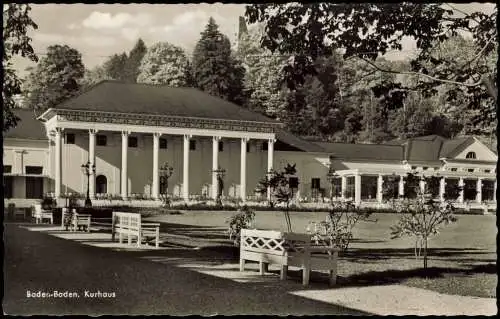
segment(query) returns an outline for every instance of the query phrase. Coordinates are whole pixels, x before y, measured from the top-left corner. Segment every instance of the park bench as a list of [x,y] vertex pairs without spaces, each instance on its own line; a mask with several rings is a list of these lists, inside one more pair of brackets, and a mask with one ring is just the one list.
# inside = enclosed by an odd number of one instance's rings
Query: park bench
[[36,204],[32,207],[33,211],[33,215],[35,219],[36,224],[42,223],[44,219],[46,219],[50,220],[50,223],[53,224],[53,211],[51,210],[46,210],[42,209],[42,205],[40,204]]
[[143,238],[150,237],[154,237],[155,241],[155,247],[159,248],[159,231],[160,223],[147,223],[141,221],[141,215],[137,213],[113,212],[112,217],[112,241],[114,241],[117,233],[119,237],[119,243],[122,243],[123,239],[123,235],[126,235],[128,240],[128,244],[131,244],[134,237],[137,241],[137,245],[139,248]]
[[241,229],[240,258],[240,271],[245,271],[245,261],[247,260],[259,262],[259,269],[261,276],[265,273],[269,264],[276,264],[280,266],[280,280],[286,280],[288,268],[289,266],[302,268],[302,282],[304,286],[308,286],[311,270],[329,271],[329,285],[336,285],[338,253],[339,249],[326,246],[311,246],[311,238],[310,234],[288,233],[274,231],[245,229]]

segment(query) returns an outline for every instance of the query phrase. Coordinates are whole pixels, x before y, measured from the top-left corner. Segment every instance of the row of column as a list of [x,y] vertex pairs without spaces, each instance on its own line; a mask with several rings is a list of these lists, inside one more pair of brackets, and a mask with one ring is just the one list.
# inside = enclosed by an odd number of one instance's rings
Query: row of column
[[[121,195],[123,199],[128,199],[128,160],[128,139],[130,132],[126,131],[122,131],[121,164]],[[62,129],[56,129],[55,134],[55,146],[56,150],[55,169],[55,196],[59,198],[61,194],[62,174],[61,156],[62,142]],[[189,146],[192,135],[187,134],[183,136],[183,163],[182,196],[187,202],[189,199]],[[159,139],[162,133],[153,133],[153,162],[152,197],[159,200]],[[240,198],[244,203],[246,200],[246,162],[248,137],[241,138],[240,169]],[[219,168],[218,161],[220,136],[213,136],[212,141],[213,154],[212,159],[212,197],[216,199],[218,190],[217,171]],[[95,164],[95,137],[98,130],[89,130],[89,161],[91,165]],[[269,173],[273,167],[274,139],[268,139],[268,156],[267,169]],[[95,199],[95,178],[91,178],[89,182],[89,192],[91,197]],[[270,189],[268,189],[267,197],[270,197]]]
[[[357,204],[361,202],[361,175],[359,174],[354,175],[355,179],[355,189],[354,200]],[[377,182],[377,192],[376,197],[378,202],[381,203],[383,200],[383,175],[378,175]],[[482,201],[482,184],[483,180],[478,177],[476,187],[476,202],[481,203]],[[444,201],[446,183],[445,176],[440,179],[439,194],[440,201]],[[404,195],[404,179],[401,174],[398,185],[398,192],[400,196]],[[344,192],[347,188],[347,177],[342,175],[341,180],[341,194],[343,198]],[[457,201],[460,203],[464,203],[464,193],[463,188]],[[464,185],[464,178],[460,177],[458,182],[458,186],[463,187]],[[423,193],[425,190],[425,181],[420,181],[420,188]],[[496,194],[496,189],[497,185],[495,180],[493,194]]]

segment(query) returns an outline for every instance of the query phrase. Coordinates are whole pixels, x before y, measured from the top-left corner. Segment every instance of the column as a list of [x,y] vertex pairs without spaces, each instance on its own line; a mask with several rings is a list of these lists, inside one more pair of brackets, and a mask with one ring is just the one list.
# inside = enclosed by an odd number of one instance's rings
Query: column
[[446,182],[445,177],[442,177],[440,180],[439,197],[441,202],[444,202],[445,198],[445,190]]
[[240,197],[243,203],[246,201],[246,161],[247,151],[246,153],[248,139],[250,138],[243,137],[245,138],[241,138],[241,156],[240,177]]
[[377,186],[377,199],[378,203],[382,203],[383,199],[383,177],[382,175],[378,175]]
[[402,197],[404,196],[404,183],[405,185],[404,179],[404,175],[400,175],[399,186],[399,196]]
[[219,142],[221,138],[217,136],[213,136],[213,143],[212,149],[213,147],[212,166],[212,197],[215,201],[217,199],[218,191],[218,183],[216,170],[219,168],[218,159],[219,147],[218,149]]
[[464,189],[463,191],[464,183],[464,179],[461,177],[460,176],[458,186],[463,188],[462,189],[460,192],[460,194],[458,200],[459,203],[463,203],[464,201]]
[[[89,153],[88,160],[90,164],[90,168],[91,167],[96,164],[95,163],[95,139],[97,131],[97,130],[93,129],[89,129]],[[89,175],[89,194],[91,199],[95,199],[95,179],[96,177],[92,170],[89,171],[92,172],[92,175]]]
[[159,139],[162,134],[160,133],[153,133],[153,168],[152,189],[152,195],[153,199],[158,200],[159,198]]
[[345,199],[345,195],[347,190],[347,178],[346,176],[342,176],[341,179],[341,198],[344,199]]
[[183,138],[183,182],[182,187],[183,185],[182,194],[183,198],[187,203],[189,200],[189,151],[191,135],[184,135]]
[[481,203],[482,201],[482,179],[480,178],[477,179],[476,192],[477,190],[476,199],[477,203]]
[[60,198],[61,196],[62,173],[62,144],[61,140],[62,130],[61,128],[56,128],[55,133],[55,198]]
[[424,179],[423,180],[423,176],[419,183],[420,188],[420,192],[423,194],[425,194],[426,188],[426,183]]
[[[274,141],[274,138],[268,140],[268,166],[267,164],[268,169],[267,171],[268,173],[272,171],[273,165],[274,145],[275,139]],[[271,198],[271,190],[268,186],[267,195],[268,200],[272,199]]]
[[355,203],[357,206],[360,205],[361,201],[361,176],[360,174],[356,174],[355,177]]
[[121,175],[121,195],[123,200],[127,200],[128,198],[128,179],[127,168],[128,144],[128,140],[129,132],[127,131],[123,131],[121,132],[122,140],[122,154]]
[[493,190],[493,201],[495,201],[496,203],[497,199],[497,182],[495,179],[493,186],[494,187]]

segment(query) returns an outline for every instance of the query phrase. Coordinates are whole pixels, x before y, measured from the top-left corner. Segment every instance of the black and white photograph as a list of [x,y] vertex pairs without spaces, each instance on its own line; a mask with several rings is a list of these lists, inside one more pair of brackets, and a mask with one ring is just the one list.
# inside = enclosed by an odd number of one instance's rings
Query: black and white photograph
[[3,260],[3,315],[130,315],[207,316],[262,315],[289,316],[345,315],[492,316],[497,315],[497,168],[498,160],[497,79],[498,45],[496,2],[431,2],[79,3],[10,3],[3,3],[3,131],[2,140]]

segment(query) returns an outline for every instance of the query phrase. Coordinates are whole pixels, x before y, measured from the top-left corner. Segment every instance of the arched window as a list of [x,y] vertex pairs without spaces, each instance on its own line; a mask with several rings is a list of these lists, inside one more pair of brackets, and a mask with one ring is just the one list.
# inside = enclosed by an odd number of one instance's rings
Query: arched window
[[466,154],[466,158],[469,159],[476,159],[476,153],[474,152],[469,152]]
[[103,194],[107,193],[107,178],[103,175],[98,175],[96,178],[96,193],[99,194]]

